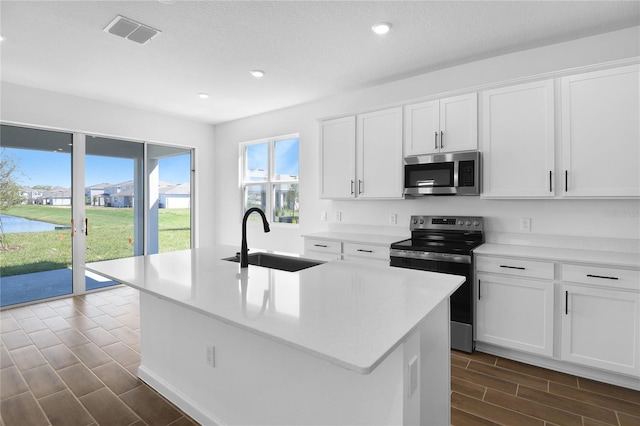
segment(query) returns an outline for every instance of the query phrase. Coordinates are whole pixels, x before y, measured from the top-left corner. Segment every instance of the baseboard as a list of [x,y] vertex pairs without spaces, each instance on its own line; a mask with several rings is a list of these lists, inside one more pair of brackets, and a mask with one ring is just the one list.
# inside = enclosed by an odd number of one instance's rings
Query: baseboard
[[221,426],[226,424],[211,413],[204,409],[182,393],[173,387],[142,365],[138,367],[138,377],[187,414],[202,425]]
[[640,378],[609,372],[602,370],[579,365],[551,358],[526,353],[481,342],[476,342],[476,350],[482,352],[540,367],[568,374],[635,390],[640,390]]

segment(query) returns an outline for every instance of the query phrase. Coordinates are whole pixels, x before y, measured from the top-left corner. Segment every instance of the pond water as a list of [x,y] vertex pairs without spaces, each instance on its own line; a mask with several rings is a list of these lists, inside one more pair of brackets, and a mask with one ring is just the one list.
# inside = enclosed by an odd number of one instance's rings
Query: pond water
[[7,215],[1,214],[0,219],[2,222],[2,227],[5,233],[37,232],[49,231],[54,230],[57,228],[66,228],[59,225],[51,223],[33,220]]

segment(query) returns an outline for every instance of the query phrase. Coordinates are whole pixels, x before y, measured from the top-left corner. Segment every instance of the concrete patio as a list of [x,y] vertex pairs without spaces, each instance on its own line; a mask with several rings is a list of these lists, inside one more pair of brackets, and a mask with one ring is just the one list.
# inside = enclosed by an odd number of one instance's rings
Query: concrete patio
[[[72,294],[72,270],[68,268],[33,273],[0,277],[0,307],[4,307],[59,296]],[[86,290],[88,291],[119,284],[115,282],[88,272],[86,274]]]

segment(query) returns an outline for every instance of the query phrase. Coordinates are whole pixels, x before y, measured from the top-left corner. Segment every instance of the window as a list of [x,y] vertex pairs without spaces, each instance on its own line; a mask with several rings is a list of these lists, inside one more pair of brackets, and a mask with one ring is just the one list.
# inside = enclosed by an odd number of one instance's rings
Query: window
[[[240,148],[242,162],[241,183],[243,194],[243,212],[253,207],[257,207],[263,210],[272,223],[299,224],[299,135],[295,134],[251,142],[241,143]],[[251,215],[250,220],[254,221],[259,220],[258,215]]]

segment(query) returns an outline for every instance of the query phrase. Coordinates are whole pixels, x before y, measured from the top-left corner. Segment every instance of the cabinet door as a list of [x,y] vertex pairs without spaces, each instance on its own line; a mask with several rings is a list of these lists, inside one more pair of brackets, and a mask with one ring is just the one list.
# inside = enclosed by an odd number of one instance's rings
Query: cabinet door
[[404,156],[428,154],[431,154],[439,151],[439,143],[440,139],[439,128],[439,101],[435,100],[406,106],[404,110],[405,118],[404,152]]
[[507,87],[483,92],[482,97],[483,126],[482,137],[483,169],[483,197],[546,197],[553,196],[555,190],[553,181],[554,159],[554,90],[553,79],[533,83]]
[[476,150],[478,145],[477,94],[473,93],[465,95],[447,98],[440,100],[440,122],[441,138],[439,142],[440,146],[440,152],[450,152],[457,151]]
[[636,375],[640,374],[640,293],[564,284],[562,288],[564,300],[562,315],[562,345],[561,356],[564,360],[621,373]]
[[478,274],[477,301],[477,318],[476,340],[532,353],[549,356],[553,356],[553,325],[554,287],[552,282],[539,281],[494,275]]
[[358,116],[357,147],[357,175],[356,190],[358,198],[401,198],[403,191],[402,123],[402,107],[390,109],[364,114]]
[[563,176],[562,194],[566,196],[640,196],[640,141],[639,65],[618,68],[565,77],[561,79],[562,89],[562,124],[563,174],[566,174],[566,183]]
[[353,198],[355,193],[355,143],[356,139],[355,116],[351,116],[342,118],[324,121],[320,125],[320,198]]

